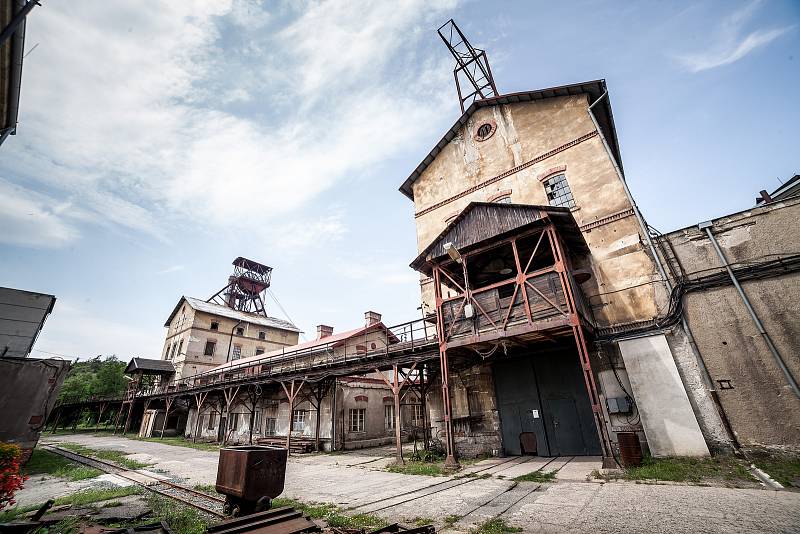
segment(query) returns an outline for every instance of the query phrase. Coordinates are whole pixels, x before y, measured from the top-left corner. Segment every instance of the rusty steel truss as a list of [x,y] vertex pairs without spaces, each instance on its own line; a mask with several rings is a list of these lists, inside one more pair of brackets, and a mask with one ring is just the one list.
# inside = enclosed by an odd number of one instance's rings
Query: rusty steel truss
[[[462,114],[465,110],[465,102],[471,103],[478,99],[485,99],[499,95],[498,94],[486,54],[484,50],[473,47],[454,21],[450,19],[437,30],[439,35],[457,62],[453,72]],[[462,84],[472,89],[462,88]]]

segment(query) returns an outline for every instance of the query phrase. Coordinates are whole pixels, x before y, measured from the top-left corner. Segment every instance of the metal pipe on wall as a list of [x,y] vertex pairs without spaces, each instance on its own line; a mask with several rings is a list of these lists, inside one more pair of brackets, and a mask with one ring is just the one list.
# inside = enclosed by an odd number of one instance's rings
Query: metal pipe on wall
[[787,365],[765,329],[756,312],[753,308],[748,298],[731,268],[727,259],[720,247],[711,229],[713,226],[713,221],[709,221],[698,224],[698,228],[706,233],[715,251],[726,270],[753,321],[783,373],[790,387],[795,395],[800,399],[800,388]]

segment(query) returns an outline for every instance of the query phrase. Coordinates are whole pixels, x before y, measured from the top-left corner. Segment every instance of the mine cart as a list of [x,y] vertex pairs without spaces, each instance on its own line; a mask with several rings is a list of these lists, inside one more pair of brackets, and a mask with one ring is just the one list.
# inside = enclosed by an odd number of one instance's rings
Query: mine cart
[[254,445],[221,448],[216,483],[216,491],[226,496],[224,511],[227,515],[240,516],[269,509],[272,499],[281,494],[284,488],[287,454],[287,449]]

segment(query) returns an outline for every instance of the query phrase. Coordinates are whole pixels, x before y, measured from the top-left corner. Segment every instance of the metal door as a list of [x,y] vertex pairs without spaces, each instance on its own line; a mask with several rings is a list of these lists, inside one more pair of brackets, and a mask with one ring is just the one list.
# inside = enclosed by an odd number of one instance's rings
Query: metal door
[[575,401],[571,397],[561,399],[549,399],[547,403],[549,408],[552,431],[551,450],[551,455],[587,455],[587,450]]
[[503,449],[506,455],[521,455],[520,433],[525,432],[532,432],[536,435],[539,455],[549,455],[549,451],[541,411],[536,380],[531,359],[524,357],[494,362],[493,371],[494,380],[500,418]]

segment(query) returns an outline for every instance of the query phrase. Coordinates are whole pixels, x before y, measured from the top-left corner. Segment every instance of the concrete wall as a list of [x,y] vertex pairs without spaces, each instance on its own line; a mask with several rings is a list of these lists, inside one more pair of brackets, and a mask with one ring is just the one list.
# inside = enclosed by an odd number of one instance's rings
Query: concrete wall
[[[688,294],[685,298],[686,317],[695,340],[717,389],[720,401],[738,440],[745,447],[773,447],[800,450],[800,400],[790,391],[786,380],[755,326],[733,285]],[[740,264],[768,260],[800,251],[800,233],[797,228],[800,217],[800,197],[756,208],[714,220],[712,230],[729,262]],[[779,277],[743,282],[742,286],[770,336],[797,380],[800,372],[800,273],[788,273]],[[687,273],[708,274],[721,271],[721,263],[705,233],[692,226],[665,235],[681,264],[673,263]]]

